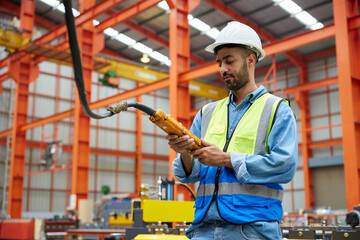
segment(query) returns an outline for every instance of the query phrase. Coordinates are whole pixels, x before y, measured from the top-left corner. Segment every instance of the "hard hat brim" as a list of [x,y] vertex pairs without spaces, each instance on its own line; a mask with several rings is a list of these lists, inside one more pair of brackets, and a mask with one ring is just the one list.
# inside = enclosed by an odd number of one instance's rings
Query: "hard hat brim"
[[[226,42],[216,43],[215,41],[215,43],[208,45],[205,49],[205,51],[212,53],[214,53],[214,49],[218,46],[229,44],[234,44],[234,42]],[[265,51],[262,49],[255,48],[258,52],[259,50],[260,55],[258,56],[256,57],[258,57],[258,61],[262,60],[265,56]],[[239,43],[239,45],[243,45],[241,44]],[[249,49],[251,50],[250,47]]]

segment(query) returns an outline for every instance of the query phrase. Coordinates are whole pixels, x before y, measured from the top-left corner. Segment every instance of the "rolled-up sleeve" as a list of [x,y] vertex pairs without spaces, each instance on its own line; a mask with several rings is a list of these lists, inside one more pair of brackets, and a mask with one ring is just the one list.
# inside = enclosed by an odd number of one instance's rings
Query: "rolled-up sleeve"
[[[185,183],[194,183],[200,179],[200,173],[201,163],[199,163],[197,159],[194,159],[193,164],[192,171],[190,175],[186,175],[186,173],[184,169],[181,157],[181,154],[178,153],[172,164],[172,171],[174,175],[180,182]],[[192,125],[190,129],[189,130],[195,135],[199,138],[201,138],[201,115],[200,110],[195,117]]]
[[278,108],[274,123],[269,135],[268,144],[269,154],[259,155],[254,154],[250,155],[239,153],[231,153],[231,162],[236,175],[240,183],[287,183],[291,181],[296,171],[298,152],[298,148],[295,118],[291,109],[285,102],[281,102]]

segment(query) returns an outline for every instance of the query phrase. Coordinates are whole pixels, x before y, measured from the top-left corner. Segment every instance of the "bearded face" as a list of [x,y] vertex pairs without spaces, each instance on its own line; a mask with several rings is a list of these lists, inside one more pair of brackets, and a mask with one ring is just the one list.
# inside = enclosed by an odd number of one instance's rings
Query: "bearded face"
[[238,90],[245,86],[250,80],[249,74],[246,61],[246,58],[242,52],[242,48],[222,48],[217,54],[217,62],[220,68],[220,73],[223,78],[228,89],[234,91]]

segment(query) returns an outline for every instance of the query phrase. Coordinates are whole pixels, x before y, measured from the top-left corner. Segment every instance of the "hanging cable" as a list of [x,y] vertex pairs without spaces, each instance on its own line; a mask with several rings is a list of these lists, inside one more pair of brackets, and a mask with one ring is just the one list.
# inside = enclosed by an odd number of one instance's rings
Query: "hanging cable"
[[75,80],[81,105],[84,111],[89,117],[93,118],[100,119],[112,116],[114,114],[108,110],[106,112],[98,114],[93,112],[89,107],[86,97],[85,86],[84,86],[82,66],[80,52],[77,39],[75,22],[72,10],[71,0],[64,0],[63,3],[65,7],[65,17],[68,33],[71,52],[72,57]]

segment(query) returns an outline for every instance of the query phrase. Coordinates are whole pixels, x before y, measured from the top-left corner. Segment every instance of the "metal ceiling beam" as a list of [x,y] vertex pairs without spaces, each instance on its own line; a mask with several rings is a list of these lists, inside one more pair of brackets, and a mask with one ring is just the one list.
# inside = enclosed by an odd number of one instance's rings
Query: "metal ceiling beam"
[[110,27],[114,26],[122,22],[127,19],[129,19],[134,16],[153,7],[162,0],[148,0],[146,1],[141,1],[137,3],[132,5],[129,7],[124,9],[117,13],[113,16],[108,18],[100,23],[96,28],[97,32],[102,32],[106,29]]
[[[269,33],[258,26],[241,15],[220,1],[218,0],[205,0],[209,5],[217,9],[221,12],[228,16],[230,18],[248,25],[249,26],[255,30],[259,35],[262,38],[268,42],[273,42],[277,40],[276,38]],[[299,63],[303,60],[301,55],[297,53],[294,51],[290,51],[285,53],[285,54],[295,65],[299,67]],[[265,51],[267,55],[272,55],[267,52]]]
[[[123,24],[135,31],[143,35],[162,46],[169,48],[169,41],[164,38],[160,37],[161,36],[156,33],[155,33],[145,28],[138,24],[137,24],[130,20],[127,20],[123,22]],[[193,54],[191,54],[191,62],[192,60],[195,64],[200,65],[207,63],[205,60]]]
[[[108,1],[103,1],[92,8],[86,11],[80,15],[76,18],[76,26],[78,27],[85,23],[89,21],[91,21],[96,17],[104,13],[108,10],[125,1],[126,0],[106,0]],[[17,52],[10,56],[0,61],[0,67],[4,62],[8,62],[10,59],[14,58],[14,59],[23,57],[23,53],[22,49],[26,48],[35,44],[46,44],[63,35],[67,32],[66,24],[62,24],[62,25],[53,30],[41,37],[35,41],[31,42],[18,50]]]
[[[0,12],[4,12],[9,14],[11,15],[18,16],[19,18],[20,12],[20,6],[8,0],[3,0],[3,4],[0,5]],[[46,28],[53,29],[57,27],[58,25],[39,15],[35,15],[35,23]]]

